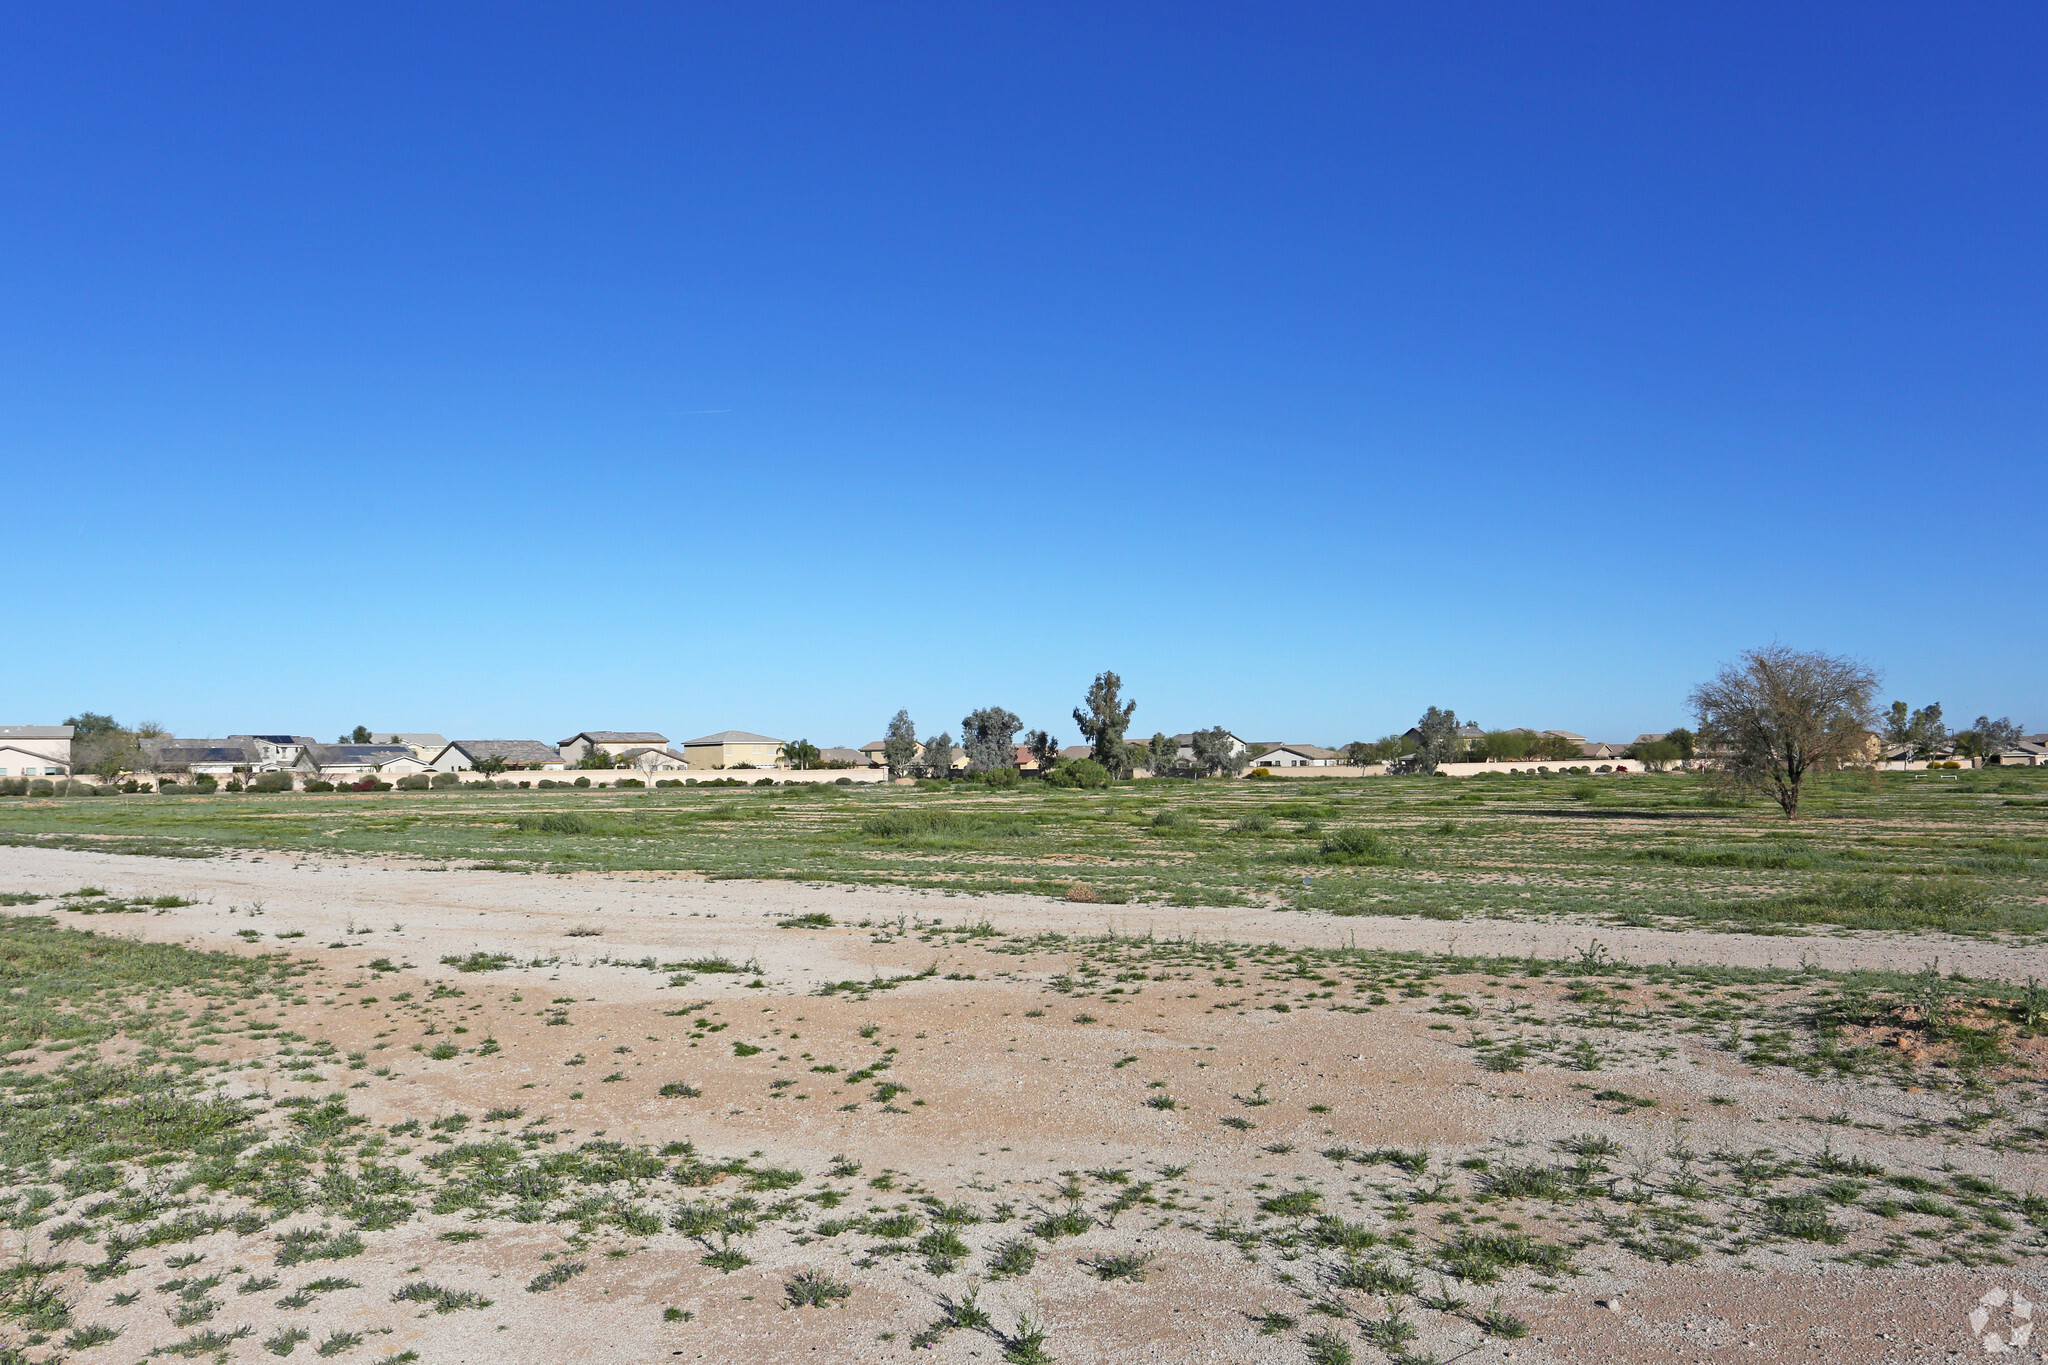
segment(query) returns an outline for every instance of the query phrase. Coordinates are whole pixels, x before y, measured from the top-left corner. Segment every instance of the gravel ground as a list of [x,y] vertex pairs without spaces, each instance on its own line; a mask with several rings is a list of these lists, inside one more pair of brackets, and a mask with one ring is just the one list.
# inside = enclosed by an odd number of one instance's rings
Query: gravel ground
[[[387,981],[452,982],[503,1052],[480,1061],[406,1067],[353,1093],[350,1105],[379,1124],[515,1101],[545,1107],[569,1132],[653,1145],[689,1138],[707,1153],[750,1152],[812,1172],[842,1154],[950,1200],[1032,1199],[1061,1171],[1188,1164],[1187,1201],[1332,1174],[1320,1146],[1423,1146],[1448,1159],[1508,1140],[1532,1147],[1595,1130],[1632,1149],[1688,1133],[1695,1144],[1819,1146],[1800,1116],[1841,1103],[1852,1115],[1837,1146],[1898,1168],[1941,1160],[2020,1190],[2048,1187],[2043,1158],[1899,1136],[1897,1119],[1927,1098],[1871,1089],[1848,1096],[1698,1045],[1602,1077],[1658,1103],[1631,1115],[1592,1103],[1572,1072],[1481,1073],[1444,1027],[1418,1011],[1260,1013],[1222,1009],[1208,989],[1087,1002],[1108,1018],[1084,1024],[1034,976],[1046,967],[975,942],[876,941],[850,921],[987,920],[1002,933],[1060,932],[1566,957],[1594,939],[1628,961],[1918,969],[1931,959],[1974,976],[2019,979],[2043,971],[2039,953],[1938,938],[1681,934],[1564,924],[1323,918],[1267,911],[1076,905],[1032,899],[621,874],[566,877],[240,857],[185,861],[9,847],[0,851],[0,890],[58,895],[90,883],[120,897],[180,894],[199,904],[153,914],[59,918],[78,927],[215,949],[287,948],[321,963],[328,993],[379,958],[419,965]],[[957,1331],[913,1355],[907,1338],[935,1315],[932,1282],[903,1259],[861,1270],[843,1309],[785,1309],[780,1286],[815,1250],[788,1246],[729,1277],[705,1270],[681,1239],[664,1236],[550,1294],[521,1292],[543,1250],[561,1250],[561,1233],[540,1224],[454,1246],[434,1238],[458,1219],[435,1216],[397,1228],[347,1268],[363,1295],[315,1310],[316,1333],[364,1321],[415,1268],[489,1287],[493,1308],[444,1316],[405,1313],[347,1360],[418,1349],[422,1361],[998,1361],[1003,1348],[989,1336]],[[1445,1360],[1484,1362],[1920,1361],[1984,1354],[1967,1321],[1980,1296],[2002,1287],[2048,1303],[2039,1260],[1995,1269],[1859,1269],[1797,1243],[1744,1268],[1706,1261],[1667,1268],[1609,1247],[1589,1248],[1555,1293],[1504,1285],[1530,1335],[1507,1342],[1449,1314],[1418,1315],[1420,1347]],[[1028,1311],[1047,1326],[1047,1350],[1061,1362],[1305,1360],[1299,1331],[1260,1334],[1256,1314],[1301,1308],[1275,1286],[1275,1262],[1252,1263],[1230,1245],[1132,1218],[1091,1236],[1086,1248],[1153,1254],[1144,1283],[1103,1283],[1086,1272],[1072,1243],[1053,1243],[1040,1273],[987,1285],[980,1299],[1001,1325]],[[696,1000],[760,1046],[849,1061],[892,1045],[914,1109],[849,1108],[785,1053],[794,1099],[762,1091],[762,1065],[692,1041],[670,1011]],[[291,1023],[348,1051],[371,1048],[395,1026],[380,1008],[313,1005]],[[177,1337],[146,1297],[120,1317],[124,1337],[71,1359],[127,1362]],[[716,955],[758,960],[762,978],[702,975],[684,988],[625,963]],[[822,982],[926,972],[938,973],[868,1000],[814,994]],[[554,961],[466,975],[440,961],[478,951]],[[235,1306],[258,1330],[230,1353],[250,1361],[279,1319],[254,1302]],[[1251,1132],[1220,1127],[1257,1085],[1273,1100]],[[704,1095],[683,1105],[651,1093],[666,1079],[690,1079]],[[820,910],[841,927],[792,932],[774,920]],[[534,1003],[573,1000],[568,1025],[546,1025]],[[1182,1101],[1169,1113],[1141,1103],[1160,1090]],[[592,1072],[613,1064],[628,1080],[608,1088]],[[670,1304],[693,1314],[681,1325],[660,1320]],[[564,1060],[587,1056],[591,1067],[565,1078]]]

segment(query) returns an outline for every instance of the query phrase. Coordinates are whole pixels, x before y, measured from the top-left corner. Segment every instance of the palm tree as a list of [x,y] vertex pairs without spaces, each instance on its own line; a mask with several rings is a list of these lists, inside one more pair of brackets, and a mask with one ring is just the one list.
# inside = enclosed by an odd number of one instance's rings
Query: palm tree
[[821,750],[806,739],[800,739],[795,741],[783,742],[778,752],[778,757],[797,770],[807,770],[822,757]]

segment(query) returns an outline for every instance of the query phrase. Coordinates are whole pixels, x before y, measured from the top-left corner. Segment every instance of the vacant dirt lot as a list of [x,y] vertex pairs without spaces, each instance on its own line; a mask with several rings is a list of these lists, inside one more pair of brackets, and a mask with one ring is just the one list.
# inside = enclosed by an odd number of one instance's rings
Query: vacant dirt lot
[[[250,1361],[298,1351],[371,1361],[1138,1360],[1885,1361],[1983,1353],[1969,1314],[1993,1290],[1982,1331],[2023,1329],[2011,1295],[2044,1302],[2042,1108],[2027,1029],[1969,1077],[1996,1097],[1988,1119],[1940,1076],[1802,1069],[1797,1017],[1819,977],[1696,978],[1667,967],[1940,969],[2013,982],[2040,972],[2039,953],[1977,941],[1787,938],[1156,907],[631,874],[556,876],[406,869],[351,860],[169,859],[0,849],[0,891],[40,897],[11,911],[98,933],[242,954],[287,952],[311,970],[235,1012],[181,995],[155,1023],[82,1045],[17,1045],[8,1065],[26,1079],[81,1065],[172,1065],[305,1150],[293,1195],[253,1144],[208,1173],[147,1164],[119,1189],[17,1156],[7,1252],[38,1261],[71,1305],[61,1327],[16,1312],[14,1338],[29,1359],[134,1360],[161,1350]],[[113,1255],[110,1239],[147,1218],[255,1207],[263,1218]],[[305,1118],[330,1097],[347,1143]],[[362,1250],[321,1255],[355,1226]]]

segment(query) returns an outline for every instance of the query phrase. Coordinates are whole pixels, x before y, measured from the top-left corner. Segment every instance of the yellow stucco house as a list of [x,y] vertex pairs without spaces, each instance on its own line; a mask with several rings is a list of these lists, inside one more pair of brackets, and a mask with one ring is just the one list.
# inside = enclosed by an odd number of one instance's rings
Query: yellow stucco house
[[746,764],[756,768],[778,767],[778,757],[783,741],[766,736],[742,731],[730,730],[684,741],[682,749],[691,770],[730,769]]

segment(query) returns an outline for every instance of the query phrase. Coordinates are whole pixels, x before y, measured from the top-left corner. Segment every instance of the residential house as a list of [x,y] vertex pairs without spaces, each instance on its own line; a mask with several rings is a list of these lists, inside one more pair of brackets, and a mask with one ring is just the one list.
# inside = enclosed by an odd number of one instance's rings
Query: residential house
[[317,742],[309,736],[239,734],[228,737],[226,743],[243,749],[248,756],[251,770],[257,772],[290,771],[297,765],[307,747]]
[[183,773],[195,776],[223,777],[240,772],[252,772],[257,759],[256,752],[233,738],[182,738],[165,736],[142,739],[140,746],[154,772]]
[[643,772],[685,771],[690,765],[687,755],[666,747],[643,746],[628,749],[617,755],[615,765],[622,767],[630,767]]
[[656,732],[581,732],[558,743],[561,759],[567,767],[577,767],[591,752],[602,752],[616,757],[631,749],[653,746],[664,747],[668,744],[666,737]]
[[1629,746],[1624,744],[1592,741],[1580,741],[1582,757],[1594,760],[1607,760],[1625,757]]
[[[1181,762],[1192,764],[1195,760],[1194,737],[1192,733],[1182,733],[1171,737],[1176,746],[1176,758]],[[1233,758],[1244,753],[1250,746],[1230,732],[1226,732],[1229,751]]]
[[778,766],[778,757],[783,741],[763,735],[735,730],[728,730],[685,741],[682,747],[690,768],[698,770],[727,769],[740,767],[767,768]]
[[1059,751],[1060,757],[1073,761],[1090,758],[1093,752],[1092,746],[1087,745],[1072,745],[1063,747]]
[[1588,742],[1585,736],[1571,732],[1554,729],[1539,732],[1544,736],[1560,738],[1567,740],[1573,743],[1583,745]]
[[387,781],[428,773],[435,771],[430,762],[417,756],[409,746],[390,746],[404,750],[379,764],[376,769],[376,776]]
[[1252,760],[1255,766],[1271,768],[1328,767],[1339,763],[1339,754],[1335,750],[1307,744],[1288,743],[1284,744],[1268,744],[1264,746],[1265,751]]
[[566,766],[557,748],[535,740],[484,739],[452,741],[432,758],[433,766],[440,771],[456,771],[473,770],[478,764],[493,758],[502,759],[510,770],[561,770]]
[[0,776],[62,776],[70,772],[75,731],[73,726],[0,726]]
[[[1467,724],[1458,728],[1455,733],[1458,748],[1462,749],[1483,738],[1486,732],[1483,728],[1473,724]],[[1412,727],[1402,735],[1404,740],[1412,744],[1419,745],[1423,736],[1419,727]],[[1545,734],[1555,734],[1560,732],[1546,731]]]
[[[308,745],[295,771],[330,781],[375,776],[388,764],[419,763],[409,747],[403,745],[357,744],[316,744]],[[420,771],[427,766],[420,762]]]
[[820,760],[821,764],[857,767],[866,765],[868,761],[866,754],[861,750],[833,747],[820,750]]
[[371,738],[374,743],[403,745],[411,749],[416,757],[429,762],[450,742],[441,735],[429,733],[409,733],[405,734],[373,734]]
[[2040,739],[2027,738],[2018,740],[1986,759],[1987,764],[2002,766],[2039,766],[2048,765],[2048,743]]

